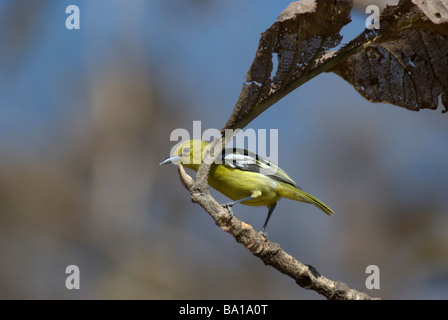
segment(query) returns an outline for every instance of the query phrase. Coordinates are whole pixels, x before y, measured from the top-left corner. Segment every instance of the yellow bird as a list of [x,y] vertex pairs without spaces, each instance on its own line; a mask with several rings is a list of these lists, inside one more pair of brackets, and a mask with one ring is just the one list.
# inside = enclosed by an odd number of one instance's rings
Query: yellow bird
[[[234,201],[223,205],[229,209],[230,217],[233,217],[232,207],[238,203],[250,206],[267,206],[269,212],[260,232],[266,238],[266,227],[279,199],[286,198],[314,205],[330,216],[334,213],[330,208],[314,196],[303,191],[284,171],[274,164],[256,154],[243,149],[232,148],[223,150],[222,156],[210,168],[208,182],[210,186]],[[208,142],[200,140],[190,140],[183,143],[174,151],[173,155],[160,163],[160,165],[170,163],[181,164],[190,169],[197,171],[210,146]]]

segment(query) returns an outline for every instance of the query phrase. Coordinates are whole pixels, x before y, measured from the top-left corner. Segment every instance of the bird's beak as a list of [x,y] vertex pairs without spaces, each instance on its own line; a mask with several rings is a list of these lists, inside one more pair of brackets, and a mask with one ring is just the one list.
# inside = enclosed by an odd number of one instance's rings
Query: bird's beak
[[179,164],[181,161],[182,157],[180,156],[174,156],[170,157],[161,162],[159,165],[162,165],[170,163]]

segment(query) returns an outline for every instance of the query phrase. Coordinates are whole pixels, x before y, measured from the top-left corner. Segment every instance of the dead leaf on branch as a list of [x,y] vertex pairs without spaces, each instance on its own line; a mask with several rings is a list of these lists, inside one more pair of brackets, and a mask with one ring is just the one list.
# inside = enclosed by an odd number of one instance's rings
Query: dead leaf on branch
[[[260,107],[261,103],[305,74],[314,66],[319,57],[323,56],[328,50],[338,45],[342,38],[339,33],[343,26],[350,22],[350,14],[352,6],[352,0],[337,0],[333,1],[321,0],[304,0],[291,3],[279,16],[274,24],[261,34],[258,48],[253,62],[246,76],[247,83],[244,83],[239,98],[231,115],[224,128],[242,128],[267,108]],[[277,59],[277,69],[273,70],[274,66],[273,59],[275,55]]]
[[[430,17],[436,17],[441,21],[448,20],[448,14],[441,9],[446,0],[433,1],[432,6],[425,7],[424,13],[419,7],[424,1],[401,0],[398,6],[389,7],[384,10],[380,18],[380,28],[374,38],[364,44],[364,48],[341,63],[331,70],[353,85],[360,94],[370,101],[389,103],[415,111],[425,108],[432,109],[442,108],[444,112],[448,111],[448,23],[434,23]],[[357,37],[362,39],[366,35],[367,31]],[[414,5],[413,2],[420,2],[419,6]],[[431,16],[427,17],[426,12]]]

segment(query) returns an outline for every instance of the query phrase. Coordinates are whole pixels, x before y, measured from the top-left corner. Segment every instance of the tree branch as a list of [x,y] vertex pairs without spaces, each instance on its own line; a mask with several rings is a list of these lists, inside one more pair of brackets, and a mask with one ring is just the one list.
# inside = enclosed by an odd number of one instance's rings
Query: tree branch
[[[314,267],[303,264],[287,253],[278,244],[264,238],[248,224],[235,217],[229,220],[229,212],[214,199],[209,192],[208,177],[211,165],[215,159],[237,132],[236,129],[242,129],[255,118],[271,106],[297,88],[321,73],[328,71],[342,61],[361,50],[365,44],[375,38],[375,33],[366,31],[363,37],[359,37],[342,48],[335,54],[328,56],[322,56],[325,47],[336,44],[339,36],[338,32],[347,21],[351,5],[350,1],[340,0],[337,5],[322,1],[317,8],[310,9],[302,3],[293,8],[285,10],[274,25],[267,32],[263,33],[257,55],[251,68],[247,80],[252,82],[251,86],[244,86],[233,112],[221,132],[222,137],[213,141],[210,150],[205,156],[194,181],[185,171],[182,165],[178,165],[179,174],[183,185],[189,190],[193,202],[198,203],[213,219],[216,225],[234,237],[237,242],[242,244],[254,255],[259,258],[267,265],[271,266],[295,280],[297,284],[303,288],[315,291],[328,299],[347,300],[374,299],[366,294],[350,288],[344,283],[327,279],[318,272]],[[310,25],[314,25],[321,20],[322,35],[318,36],[322,43],[316,47],[310,61],[304,60],[308,64],[296,70],[301,75],[290,81],[290,74],[286,74],[286,79],[279,89],[272,90],[272,82],[268,78],[272,70],[272,51],[276,39],[289,39],[287,35],[278,32],[281,25],[286,31],[288,21],[296,21],[297,15],[304,15],[308,10],[312,14],[316,12],[326,15],[336,13],[341,17],[329,26],[319,18],[319,14],[308,16]],[[302,39],[298,36],[297,41],[311,38],[311,34]],[[226,129],[231,129],[235,130],[229,135]],[[264,84],[260,87],[253,84],[258,82]],[[265,52],[264,47],[271,49]],[[295,59],[293,65],[298,65]]]
[[[312,290],[324,296],[328,299],[337,300],[367,300],[378,299],[371,297],[365,293],[350,288],[344,283],[328,279],[320,274],[313,266],[304,264],[297,260],[282,249],[278,243],[274,243],[260,235],[252,226],[235,217],[229,220],[229,212],[212,197],[209,191],[208,185],[204,177],[207,178],[210,165],[201,165],[200,171],[195,182],[186,172],[182,165],[178,164],[178,170],[182,183],[192,195],[192,201],[200,205],[213,219],[216,225],[226,232],[232,235],[238,243],[242,244],[246,248],[255,256],[261,259],[265,264],[273,267],[282,273],[294,279],[297,284],[305,289]],[[213,156],[207,154],[208,160],[213,159]],[[222,139],[218,139],[213,142],[216,145]]]

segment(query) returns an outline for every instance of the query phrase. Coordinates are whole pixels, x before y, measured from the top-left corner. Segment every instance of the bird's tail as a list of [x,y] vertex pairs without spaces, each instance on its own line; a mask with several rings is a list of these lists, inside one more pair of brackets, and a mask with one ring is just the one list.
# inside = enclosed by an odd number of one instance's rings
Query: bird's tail
[[320,209],[328,215],[334,214],[333,210],[314,196],[305,192],[304,191],[293,186],[288,184],[280,183],[278,189],[279,187],[279,192],[282,197],[287,198],[293,200],[309,203],[314,205]]

